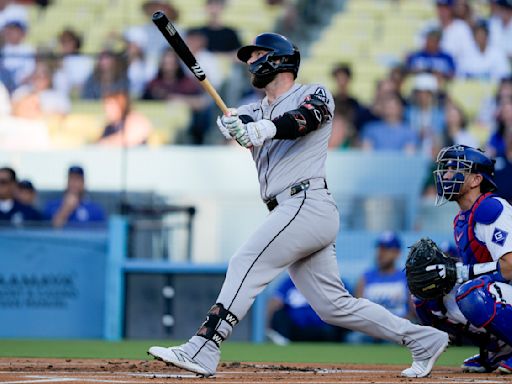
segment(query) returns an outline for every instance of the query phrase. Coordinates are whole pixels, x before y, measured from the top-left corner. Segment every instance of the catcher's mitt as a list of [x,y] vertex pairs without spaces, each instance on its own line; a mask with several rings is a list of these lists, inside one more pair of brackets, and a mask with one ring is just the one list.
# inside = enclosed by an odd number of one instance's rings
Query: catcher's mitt
[[434,241],[428,238],[422,238],[411,246],[406,262],[406,274],[408,286],[412,294],[421,299],[431,299],[443,296],[451,291],[457,281],[456,260],[444,254],[439,248]]

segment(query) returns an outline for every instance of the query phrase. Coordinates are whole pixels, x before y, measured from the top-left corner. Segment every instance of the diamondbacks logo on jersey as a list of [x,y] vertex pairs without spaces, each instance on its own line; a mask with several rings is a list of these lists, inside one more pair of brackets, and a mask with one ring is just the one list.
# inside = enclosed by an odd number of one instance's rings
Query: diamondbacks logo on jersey
[[492,236],[492,242],[493,242],[501,246],[503,246],[507,238],[508,234],[507,232],[498,228],[495,228],[495,229]]
[[314,95],[318,96],[318,98],[322,100],[325,104],[329,104],[329,99],[327,96],[326,92],[324,88],[317,88],[317,89],[314,93]]

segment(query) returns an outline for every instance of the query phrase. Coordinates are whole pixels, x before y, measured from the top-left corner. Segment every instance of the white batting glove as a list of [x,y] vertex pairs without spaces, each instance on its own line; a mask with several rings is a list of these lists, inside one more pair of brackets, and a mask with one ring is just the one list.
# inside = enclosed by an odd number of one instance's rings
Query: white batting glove
[[276,135],[276,126],[271,120],[263,119],[256,122],[251,122],[246,125],[247,134],[251,144],[256,147],[262,146],[265,140],[272,138]]
[[457,262],[456,265],[457,283],[462,283],[469,280],[469,266],[465,265],[461,262]]
[[237,124],[237,120],[241,120],[238,117],[238,113],[236,108],[228,108],[228,114],[224,115],[218,117],[216,122],[219,129],[223,135],[227,139],[232,139],[232,136],[228,127],[232,127]]
[[236,140],[242,147],[248,148],[252,146],[249,138],[247,133],[246,126],[241,120],[238,115],[238,110],[231,108],[228,115],[223,115],[221,118],[221,122],[225,127],[230,136]]

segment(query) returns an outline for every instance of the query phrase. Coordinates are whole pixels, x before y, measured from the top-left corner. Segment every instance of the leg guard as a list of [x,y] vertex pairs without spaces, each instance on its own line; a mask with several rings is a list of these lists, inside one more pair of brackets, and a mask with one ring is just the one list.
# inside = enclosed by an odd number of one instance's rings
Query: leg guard
[[420,299],[413,296],[413,301],[418,319],[420,320],[421,324],[434,327],[448,333],[452,344],[455,345],[461,345],[469,341],[474,344],[480,345],[481,341],[482,335],[472,332],[469,328],[469,321],[465,324],[460,323],[456,323],[450,320],[447,315],[447,310],[443,302],[442,298],[434,299]]
[[220,324],[223,320],[227,322],[232,328],[239,322],[236,316],[232,313],[224,308],[223,304],[218,303],[211,307],[211,308],[207,314],[206,319],[201,326],[197,332],[196,335],[212,341],[219,347],[221,342],[225,339],[217,330]]
[[471,324],[475,326],[484,328],[506,343],[512,346],[512,334],[510,326],[512,323],[512,286],[504,283],[495,282],[488,276],[484,276],[469,281],[458,287],[456,301],[461,311]]

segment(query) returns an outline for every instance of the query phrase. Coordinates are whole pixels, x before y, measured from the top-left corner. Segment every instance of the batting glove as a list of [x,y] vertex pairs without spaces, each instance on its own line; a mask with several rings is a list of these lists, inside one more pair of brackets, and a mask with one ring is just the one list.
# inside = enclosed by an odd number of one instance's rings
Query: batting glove
[[217,125],[219,129],[223,135],[226,139],[233,139],[229,128],[233,129],[237,125],[237,121],[239,121],[237,109],[233,108],[229,108],[228,113],[217,118]]
[[251,122],[246,125],[247,134],[250,141],[251,145],[257,147],[262,146],[265,140],[272,138],[276,135],[276,127],[274,123],[270,120],[263,119],[256,122]]

